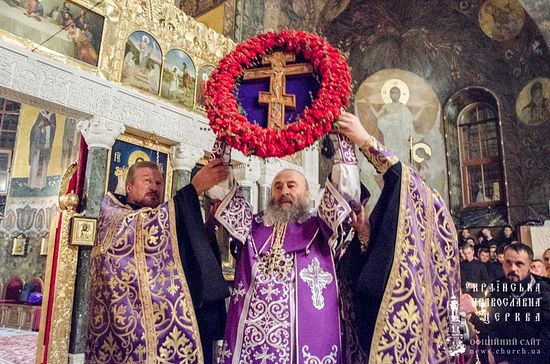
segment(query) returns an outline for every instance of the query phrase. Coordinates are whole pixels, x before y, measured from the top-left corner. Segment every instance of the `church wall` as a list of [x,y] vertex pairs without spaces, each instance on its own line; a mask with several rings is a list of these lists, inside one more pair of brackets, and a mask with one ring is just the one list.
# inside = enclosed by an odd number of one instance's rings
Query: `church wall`
[[235,39],[238,41],[246,40],[264,30],[264,26],[265,0],[237,0],[236,7],[235,30]]
[[[524,0],[525,10],[518,1],[507,2],[494,0],[482,2],[441,0],[403,2],[397,1],[341,2],[334,4],[313,0],[289,1],[266,1],[247,11],[254,23],[263,11],[263,19],[256,33],[288,27],[319,32],[323,34],[346,55],[351,67],[355,93],[376,72],[393,69],[411,72],[430,85],[443,107],[451,95],[471,85],[485,88],[496,96],[500,111],[504,173],[506,177],[507,206],[471,209],[463,207],[461,186],[451,185],[445,196],[459,225],[501,225],[507,221],[516,224],[532,219],[548,219],[550,194],[550,116],[539,122],[525,123],[517,112],[528,105],[528,92],[534,81],[541,78],[545,97],[550,98],[550,85],[546,87],[550,66],[550,56],[545,38],[549,30],[550,9],[547,2],[536,0]],[[447,139],[445,144],[458,144],[456,125],[445,125],[441,135]],[[450,173],[457,173],[458,155],[447,149],[448,157],[446,163]],[[493,4],[505,11],[506,19],[490,16]]]
[[[171,66],[166,54],[175,49],[185,52],[196,70],[188,76],[201,82],[203,74],[208,76],[216,62],[234,46],[233,42],[200,24],[164,0],[137,1],[109,0],[97,4],[90,0],[74,0],[75,4],[91,9],[104,19],[101,47],[99,51],[97,67],[63,53],[45,47],[28,38],[14,36],[6,30],[0,32],[0,96],[40,109],[45,109],[80,121],[78,130],[86,141],[89,150],[81,214],[90,217],[97,216],[97,209],[105,184],[103,178],[109,157],[116,158],[116,153],[108,153],[116,139],[123,133],[136,136],[140,147],[149,142],[173,148],[168,162],[179,172],[185,172],[212,147],[215,137],[209,128],[200,94],[200,82],[185,88],[185,102],[179,102],[163,95],[162,87],[146,89],[123,83],[125,66],[132,68],[131,55],[126,62],[128,38],[136,31],[156,40],[161,52],[154,63],[145,53],[143,68],[140,76],[149,80],[150,73],[156,64],[162,72],[154,74],[153,80],[173,81],[161,74],[166,65]],[[74,296],[70,335],[56,338],[68,345],[69,362],[83,358],[87,313],[90,247],[78,247],[78,256],[73,255],[65,262],[76,264],[76,280],[72,288],[73,281],[63,282]],[[317,162],[317,156],[310,150],[286,160],[261,161],[234,151],[233,162],[240,167],[240,173],[236,173],[239,182],[248,189],[252,204],[258,204],[258,178],[269,185],[275,173],[283,167],[301,169],[311,161]],[[0,264],[7,269],[0,272],[1,278],[15,272],[10,267],[17,266],[22,270],[16,272],[28,280],[34,267],[41,276],[44,269],[36,260],[46,261],[40,254],[44,230],[30,235],[26,254],[28,262],[11,255],[12,235],[16,233],[18,216],[12,215],[10,226],[5,232],[0,260]],[[24,220],[35,223],[39,208],[29,202],[31,198],[20,193],[11,200],[21,195]],[[314,196],[318,190],[316,168],[309,168],[305,171]],[[63,346],[51,347],[49,354],[67,356]],[[231,1],[224,3],[224,19],[232,14],[231,5]],[[183,67],[178,61],[177,84],[182,85]],[[140,53],[129,47],[134,55],[133,66],[138,67]],[[66,330],[68,322],[66,316],[59,330]],[[21,12],[21,2],[15,1],[16,10]],[[57,153],[52,162],[58,163],[60,157]],[[52,201],[57,201],[57,196],[48,194]],[[22,172],[19,178],[23,185],[25,177]],[[26,21],[39,22],[35,18],[29,17]],[[229,23],[224,29],[230,34]],[[50,189],[58,191],[58,187],[52,185]],[[63,277],[71,277],[72,271]],[[24,152],[28,147],[21,145]],[[53,4],[52,0],[43,4]]]
[[531,15],[538,26],[546,43],[546,44],[550,44],[550,22],[548,18],[548,14],[550,13],[550,2],[543,0],[520,0],[526,11]]
[[12,256],[12,250],[13,238],[5,238],[0,241],[1,246],[0,253],[0,278],[4,284],[11,278],[16,276],[21,278],[26,281],[36,277],[44,279],[46,257],[40,254],[42,238],[37,237],[33,237],[28,240],[26,248],[26,254],[23,256]]
[[[76,127],[76,120],[27,105],[23,104],[20,109],[17,132],[6,204],[0,226],[0,238],[2,242],[0,253],[0,279],[4,282],[16,275],[26,280],[36,277],[44,279],[46,257],[43,245],[47,246],[51,219],[59,211],[58,198],[61,176],[70,163],[75,160],[77,156],[80,134]],[[12,255],[13,239],[23,233],[27,241],[23,255]],[[41,128],[41,123],[50,123],[50,128]]]

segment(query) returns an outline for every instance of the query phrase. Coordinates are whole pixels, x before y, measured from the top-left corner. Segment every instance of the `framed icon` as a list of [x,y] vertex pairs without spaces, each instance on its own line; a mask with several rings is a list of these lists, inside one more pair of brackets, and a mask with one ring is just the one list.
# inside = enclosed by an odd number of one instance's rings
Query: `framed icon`
[[135,31],[127,38],[122,71],[121,83],[153,94],[158,96],[161,75],[162,63],[162,51],[158,42],[151,34],[141,31]]
[[73,217],[71,227],[71,245],[88,246],[93,246],[95,239],[96,235],[97,223],[97,219],[88,217],[79,216]]
[[64,56],[76,59],[92,66],[97,66],[101,49],[104,25],[104,17],[92,10],[97,4],[91,7],[79,5],[83,1],[50,0],[46,1],[38,0],[7,0],[0,3],[0,30],[8,32],[37,46],[42,46]]
[[46,256],[48,252],[49,238],[49,233],[47,233],[43,235],[41,239],[40,254],[42,256]]
[[12,255],[15,256],[24,256],[25,254],[27,239],[26,235],[22,233],[20,233],[15,237],[13,238]]
[[108,174],[106,184],[106,190],[119,199],[126,196],[126,192],[125,188],[126,182],[126,178],[129,168],[135,163],[139,161],[152,161],[158,164],[165,182],[165,200],[170,199],[171,193],[172,169],[169,162],[170,147],[144,137],[140,137],[129,134],[123,134],[118,137],[110,151],[108,167]]

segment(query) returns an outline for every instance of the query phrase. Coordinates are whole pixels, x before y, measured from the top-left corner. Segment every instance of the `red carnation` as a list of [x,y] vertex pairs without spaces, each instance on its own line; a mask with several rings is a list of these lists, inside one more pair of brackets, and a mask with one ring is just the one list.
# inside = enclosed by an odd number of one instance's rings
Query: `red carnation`
[[[208,85],[206,107],[210,125],[217,136],[245,154],[253,153],[261,157],[278,157],[294,153],[311,145],[326,132],[330,131],[335,118],[339,116],[340,108],[346,105],[351,91],[351,76],[346,62],[342,55],[322,38],[302,31],[285,30],[278,33],[265,33],[240,44],[230,53],[219,62],[217,69],[213,71]],[[245,116],[239,113],[239,105],[235,97],[236,78],[240,75],[243,69],[249,67],[252,61],[273,51],[275,48],[288,52],[301,53],[305,59],[310,61],[320,77],[320,86],[317,99],[313,101],[312,105],[282,130],[278,131],[264,129],[247,121]]]

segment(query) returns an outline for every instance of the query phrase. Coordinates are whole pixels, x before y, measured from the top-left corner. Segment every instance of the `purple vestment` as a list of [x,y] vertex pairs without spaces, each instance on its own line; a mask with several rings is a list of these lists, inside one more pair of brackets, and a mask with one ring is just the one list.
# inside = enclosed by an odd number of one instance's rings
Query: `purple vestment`
[[[363,249],[349,250],[355,255],[365,255],[357,260],[359,267],[353,267],[354,257],[345,255],[339,269],[339,282],[342,298],[344,342],[347,363],[449,363],[457,359],[450,356],[445,340],[448,332],[448,305],[451,293],[460,291],[457,238],[454,224],[441,196],[425,184],[416,171],[402,163],[395,181],[385,179],[384,189],[396,189],[395,206],[389,209],[378,204],[373,213],[379,222],[396,221],[394,233],[389,226],[376,226],[376,222],[370,221],[373,227],[372,244],[377,244]],[[369,272],[368,265],[376,262],[371,259],[378,251],[391,256],[390,265],[379,307],[367,307],[377,312],[371,341],[363,339],[356,329],[364,317],[356,314],[361,307],[356,307],[357,297],[368,296],[370,292],[361,292],[357,287],[369,287],[368,278],[361,275]],[[398,163],[397,158],[374,138],[370,138],[360,149],[380,174],[384,174]],[[361,347],[360,343],[365,343],[371,347]],[[394,247],[393,251],[387,249],[388,245]],[[390,193],[386,202],[391,201]],[[396,186],[385,185],[391,182]]]
[[202,363],[203,359],[197,323],[190,294],[178,250],[173,202],[169,201],[155,209],[145,208],[135,211],[130,207],[122,204],[109,194],[102,202],[98,230],[98,240],[92,251],[91,272],[91,290],[86,357],[86,363]]
[[[328,181],[326,191],[317,215],[302,222],[289,222],[283,225],[268,226],[264,223],[262,214],[252,217],[249,206],[242,195],[239,186],[235,186],[219,207],[216,217],[232,234],[244,244],[237,263],[234,287],[230,303],[225,335],[221,355],[223,363],[341,363],[341,351],[338,294],[333,254],[331,247],[335,241],[336,232],[351,210],[348,204]],[[282,248],[276,256],[272,247],[277,240],[277,236],[281,237]]]
[[[380,301],[374,306],[357,306],[356,296],[365,294],[357,289],[358,276],[376,269],[376,263],[369,267],[369,246],[366,253],[359,248],[354,251],[358,259],[358,268],[344,267],[338,283],[335,276],[332,249],[336,235],[341,231],[341,224],[350,211],[347,201],[329,181],[317,215],[302,223],[286,223],[286,230],[276,226],[265,226],[261,215],[254,217],[239,188],[235,186],[219,207],[216,217],[243,246],[237,265],[234,290],[231,299],[222,353],[223,363],[398,363],[452,363],[445,340],[448,329],[448,303],[452,290],[459,292],[458,249],[453,221],[440,195],[428,187],[415,171],[406,165],[400,166],[397,183],[396,209],[379,209],[371,240],[376,242],[378,252],[391,258]],[[383,174],[399,163],[398,159],[372,136],[360,149],[378,172]],[[267,263],[271,244],[279,233],[284,233],[283,254],[276,257],[281,269],[270,270]],[[359,309],[376,313],[372,331],[368,337],[357,330]],[[341,162],[354,162],[354,158],[345,142],[336,148]],[[340,326],[334,320],[338,315],[338,286],[341,296],[343,346],[338,337]],[[344,171],[340,176],[339,188],[354,175]],[[367,341],[368,348],[360,346]],[[395,227],[388,226],[394,220]],[[396,233],[387,233],[394,228]]]

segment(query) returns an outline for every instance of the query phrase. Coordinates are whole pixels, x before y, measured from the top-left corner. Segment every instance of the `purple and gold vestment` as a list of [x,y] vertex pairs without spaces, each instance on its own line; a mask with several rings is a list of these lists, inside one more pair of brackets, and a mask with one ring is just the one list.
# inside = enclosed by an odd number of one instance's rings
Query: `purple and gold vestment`
[[[235,284],[230,303],[222,353],[225,362],[252,363],[268,359],[270,363],[284,363],[297,362],[291,358],[300,358],[298,362],[308,362],[308,358],[317,358],[326,363],[339,363],[341,354],[337,288],[333,255],[328,242],[333,231],[320,216],[314,216],[301,223],[289,222],[283,225],[265,226],[261,214],[250,220],[250,229],[239,257],[235,277]],[[277,239],[277,235],[282,237],[280,253],[274,255],[272,245]],[[226,218],[230,211],[224,210],[220,217],[221,221]],[[242,197],[237,190],[232,201]],[[341,208],[342,216],[346,216],[349,210]]]
[[92,251],[91,270],[91,290],[86,357],[86,363],[203,363],[203,356],[195,312],[179,254],[173,201],[169,201],[154,209],[146,208],[135,210],[121,203],[109,193],[102,202],[98,230],[98,239]]
[[[354,239],[339,261],[338,282],[335,274],[332,253],[334,234],[339,232],[340,225],[350,211],[346,200],[329,181],[317,215],[302,223],[287,223],[284,227],[264,225],[261,214],[253,217],[238,187],[234,187],[218,209],[216,217],[243,245],[237,265],[235,284],[230,304],[224,344],[221,355],[224,363],[448,363],[453,361],[446,346],[448,304],[452,290],[459,292],[458,249],[454,224],[441,196],[425,184],[416,171],[398,161],[396,157],[372,136],[360,149],[378,172],[384,175],[384,190],[371,217],[372,235],[367,247],[361,247],[358,239]],[[281,234],[283,253],[275,256],[281,263],[280,269],[269,269],[270,248]],[[349,160],[349,148],[340,149],[339,154],[343,161]],[[341,325],[335,324],[340,293]],[[341,327],[342,345],[336,336]]]
[[[230,301],[224,340],[220,356],[222,363],[341,363],[342,354],[338,291],[334,259],[334,253],[344,220],[348,218],[351,209],[348,202],[354,193],[359,191],[357,162],[351,143],[342,136],[332,135],[333,139],[338,142],[338,155],[333,172],[338,170],[335,184],[327,181],[324,194],[317,212],[304,220],[270,224],[265,221],[262,213],[254,216],[238,185],[234,185],[222,201],[214,217],[242,244],[237,262],[234,287]],[[354,176],[355,184],[351,183],[347,176]]]
[[450,356],[445,341],[448,331],[448,305],[452,291],[459,292],[460,286],[457,235],[452,218],[441,196],[435,191],[428,187],[416,171],[398,161],[396,157],[375,139],[371,137],[360,149],[378,172],[384,175],[384,188],[370,219],[372,228],[370,241],[366,247],[360,248],[358,241],[352,242],[338,263],[338,273],[343,315],[342,323],[345,358],[347,363],[450,363],[458,359]]

